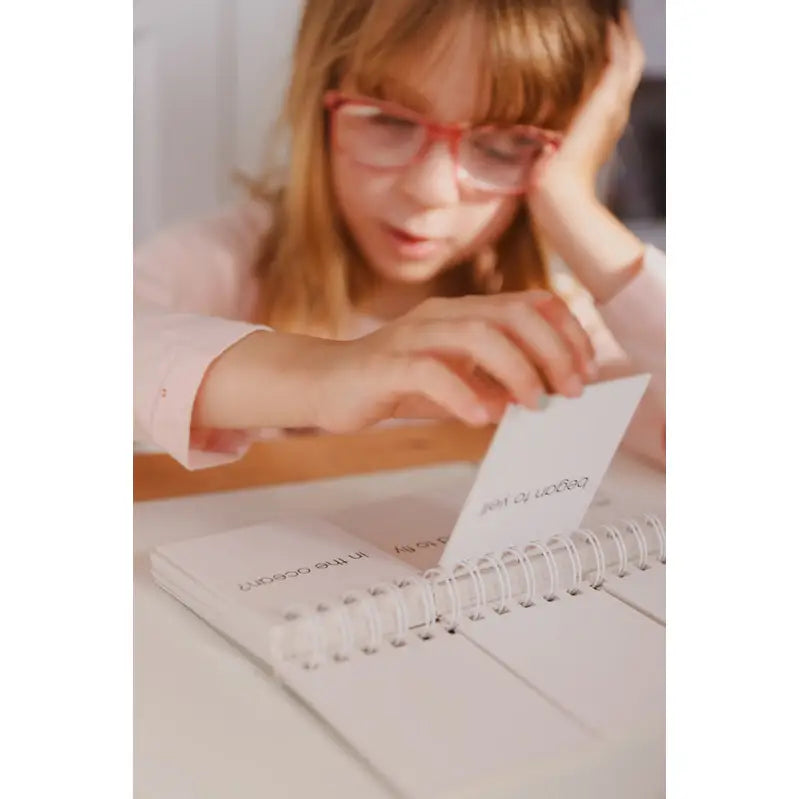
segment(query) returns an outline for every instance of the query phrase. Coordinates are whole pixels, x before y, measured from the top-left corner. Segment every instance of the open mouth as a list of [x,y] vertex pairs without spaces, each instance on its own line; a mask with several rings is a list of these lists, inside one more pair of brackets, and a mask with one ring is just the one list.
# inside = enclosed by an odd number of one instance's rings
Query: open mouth
[[402,229],[386,224],[384,229],[394,248],[404,257],[415,258],[427,258],[444,251],[446,240],[441,238],[428,238],[414,235]]

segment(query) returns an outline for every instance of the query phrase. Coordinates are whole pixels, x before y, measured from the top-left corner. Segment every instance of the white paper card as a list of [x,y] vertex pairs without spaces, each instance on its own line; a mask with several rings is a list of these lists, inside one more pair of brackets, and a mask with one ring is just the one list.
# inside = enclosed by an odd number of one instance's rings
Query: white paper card
[[607,578],[602,586],[605,591],[630,605],[644,614],[664,625],[666,621],[666,567],[660,563],[656,563],[645,570],[635,568],[623,577],[613,576]]
[[517,406],[510,406],[500,424],[441,558],[441,565],[451,568],[460,560],[479,557],[489,552],[576,529],[586,512],[649,381],[648,374],[588,386],[580,398],[547,397],[543,410],[533,411]]
[[371,656],[358,652],[345,663],[328,663],[310,671],[296,666],[281,674],[284,680],[405,797],[431,797],[454,794],[476,782],[538,760],[547,764],[553,759],[575,759],[592,744],[592,735],[459,634],[450,635],[440,629],[432,639],[424,642],[413,636],[406,646],[399,648],[388,646]]
[[599,734],[612,734],[631,729],[662,726],[665,722],[665,631],[663,627],[607,593],[586,586],[579,595],[564,594],[552,602],[542,600],[528,608],[517,606],[503,616],[490,611],[483,619],[464,622],[461,631],[547,696]]

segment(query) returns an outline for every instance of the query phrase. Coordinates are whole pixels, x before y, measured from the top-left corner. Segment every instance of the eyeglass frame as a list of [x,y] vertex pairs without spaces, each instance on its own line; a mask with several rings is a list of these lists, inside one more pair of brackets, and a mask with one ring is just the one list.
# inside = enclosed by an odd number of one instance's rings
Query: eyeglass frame
[[[529,189],[525,186],[509,189],[488,186],[475,179],[467,170],[460,170],[459,149],[460,143],[465,133],[477,129],[486,131],[505,130],[509,128],[520,129],[541,140],[544,146],[558,148],[563,140],[563,133],[532,125],[518,124],[504,126],[487,124],[476,125],[466,122],[447,124],[438,123],[398,103],[330,89],[324,95],[324,107],[333,114],[346,105],[366,105],[421,126],[425,129],[425,139],[416,154],[405,163],[397,166],[378,166],[360,161],[349,153],[358,164],[383,171],[398,171],[403,170],[423,160],[435,142],[440,141],[447,143],[453,162],[456,182],[460,185],[464,174],[472,186],[488,193],[509,196],[524,195]],[[333,145],[344,152],[336,135],[336,126],[334,122],[331,126],[331,137]]]

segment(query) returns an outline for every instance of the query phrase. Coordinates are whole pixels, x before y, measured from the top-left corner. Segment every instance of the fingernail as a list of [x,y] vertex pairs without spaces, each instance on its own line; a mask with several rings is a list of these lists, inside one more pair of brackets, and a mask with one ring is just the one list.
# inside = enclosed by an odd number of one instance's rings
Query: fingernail
[[583,389],[583,383],[576,375],[572,375],[564,382],[565,396],[576,397],[581,396]]
[[528,409],[533,410],[539,410],[541,404],[542,392],[537,388],[528,395],[527,400],[525,404]]
[[470,418],[473,424],[478,425],[485,425],[489,423],[490,419],[490,414],[483,406],[475,406],[470,414]]
[[535,399],[529,400],[525,403],[525,407],[530,410],[536,411],[539,410],[540,404],[540,396],[536,395]]
[[588,378],[592,380],[596,379],[599,375],[599,368],[596,362],[592,360],[586,364],[586,371]]

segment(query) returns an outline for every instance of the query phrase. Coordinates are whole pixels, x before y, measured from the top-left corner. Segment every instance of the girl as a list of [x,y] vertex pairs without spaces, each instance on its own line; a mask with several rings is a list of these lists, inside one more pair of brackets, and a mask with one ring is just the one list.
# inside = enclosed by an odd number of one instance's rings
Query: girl
[[[577,397],[587,382],[639,370],[653,373],[652,385],[628,434],[627,444],[662,463],[665,446],[664,379],[664,255],[644,245],[597,200],[595,179],[625,126],[631,97],[642,73],[643,55],[627,14],[614,18],[592,0],[306,0],[283,114],[291,137],[287,174],[278,185],[269,176],[251,186],[251,200],[226,214],[166,232],[136,253],[134,289],[134,417],[137,438],[157,443],[190,469],[237,459],[265,428],[308,428],[348,432],[389,418],[455,418],[474,426],[497,421],[509,400],[533,408],[544,390]],[[549,274],[548,253],[554,253],[571,273]]]

